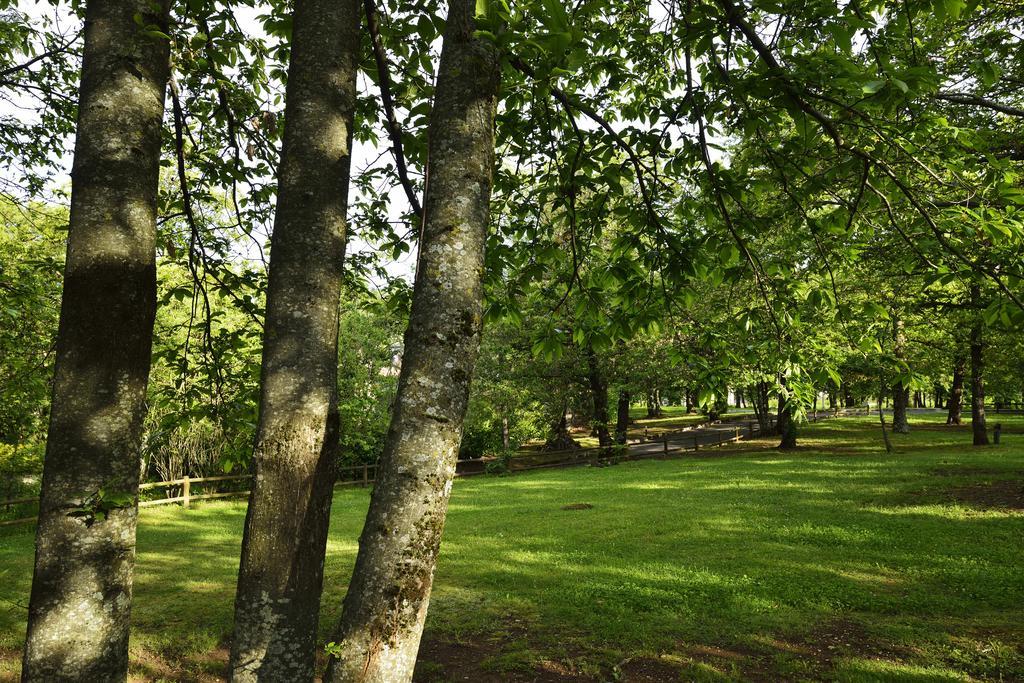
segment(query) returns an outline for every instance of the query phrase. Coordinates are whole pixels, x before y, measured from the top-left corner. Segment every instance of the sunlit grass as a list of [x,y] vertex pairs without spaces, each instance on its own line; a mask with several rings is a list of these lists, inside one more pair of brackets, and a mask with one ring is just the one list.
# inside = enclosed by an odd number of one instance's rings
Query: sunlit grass
[[[911,435],[892,437],[897,452],[886,456],[875,418],[843,419],[806,427],[798,451],[779,453],[769,439],[709,452],[703,457],[460,480],[455,487],[427,630],[427,640],[470,644],[480,670],[529,681],[544,661],[610,681],[619,663],[646,658],[685,680],[1000,680],[1024,679],[1021,607],[1024,602],[1024,510],[983,492],[1024,487],[1024,434],[1024,418],[1005,418],[1002,446],[972,449],[969,429],[939,426],[940,416],[914,416]],[[152,655],[190,672],[223,670],[221,650],[229,633],[244,503],[226,502],[183,508],[149,508],[141,514],[132,648],[138,660]],[[0,674],[13,678],[23,631],[32,560],[32,529],[0,531],[0,652],[6,652]],[[355,556],[369,492],[349,489],[335,495],[322,618],[324,637],[336,619]],[[421,678],[444,679],[448,661],[422,667]],[[562,510],[563,505],[589,502],[591,510]]]

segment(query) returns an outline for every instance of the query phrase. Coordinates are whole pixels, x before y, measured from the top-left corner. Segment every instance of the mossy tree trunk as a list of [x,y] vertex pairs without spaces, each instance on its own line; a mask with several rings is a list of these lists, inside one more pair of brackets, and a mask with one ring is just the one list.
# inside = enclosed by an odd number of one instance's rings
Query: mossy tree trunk
[[963,388],[966,369],[966,357],[961,353],[957,353],[954,359],[953,379],[949,396],[946,402],[947,406],[947,425],[959,425],[962,421]]
[[35,562],[22,674],[23,681],[120,681],[126,680],[142,433],[156,303],[155,243],[161,128],[169,69],[169,42],[146,34],[134,17],[141,16],[143,24],[167,27],[167,2],[91,0],[87,3],[67,254],[38,525]]
[[359,1],[297,0],[293,17],[293,37],[286,98],[284,142],[278,180],[278,199],[272,243],[261,379],[260,415],[254,450],[255,478],[246,519],[235,605],[235,625],[231,656],[232,681],[312,681],[325,548],[338,443],[337,383],[339,304],[346,239],[346,218],[359,40]]
[[482,280],[494,158],[494,119],[500,75],[500,56],[496,44],[475,34],[475,0],[451,0],[429,130],[429,178],[418,269],[396,401],[353,574],[334,638],[338,644],[329,664],[326,680],[395,683],[411,680],[430,596],[433,574],[444,525],[471,380],[479,348],[482,314]]

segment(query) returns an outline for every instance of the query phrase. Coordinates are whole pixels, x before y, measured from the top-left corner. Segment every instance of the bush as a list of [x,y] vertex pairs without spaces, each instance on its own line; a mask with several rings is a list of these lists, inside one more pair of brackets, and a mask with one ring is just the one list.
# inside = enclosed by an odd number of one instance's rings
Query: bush
[[0,443],[0,500],[25,497],[38,493],[41,480],[43,458],[45,446],[41,443],[15,445],[11,444]]

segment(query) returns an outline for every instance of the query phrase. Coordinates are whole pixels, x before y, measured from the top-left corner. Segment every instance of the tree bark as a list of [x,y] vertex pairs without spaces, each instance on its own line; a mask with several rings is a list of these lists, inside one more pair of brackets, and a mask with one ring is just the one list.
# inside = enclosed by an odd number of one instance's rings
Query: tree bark
[[976,318],[972,326],[970,344],[971,368],[971,410],[973,441],[973,445],[978,446],[989,445],[989,440],[987,434],[984,402],[985,398],[984,389],[984,362],[983,331],[980,310],[982,306],[980,299],[980,286],[976,283],[971,285],[970,292],[971,304],[975,311]]
[[411,679],[424,623],[454,472],[471,379],[479,347],[482,313],[482,279],[494,156],[494,120],[500,73],[500,52],[493,42],[475,35],[475,0],[451,0],[429,129],[430,175],[418,269],[395,408],[378,471],[378,477],[360,541],[356,564],[334,639],[338,644],[329,663],[326,680],[395,683]]
[[[905,386],[898,379],[892,383],[891,389],[893,400],[893,413],[892,432],[905,434],[910,432],[907,412],[910,396],[910,390],[909,385]],[[894,317],[893,327],[894,355],[899,361],[903,359],[906,340],[904,328],[904,321],[898,317]]]
[[795,403],[789,391],[784,375],[780,380],[782,390],[779,394],[778,419],[778,433],[781,438],[778,448],[784,450],[797,448],[797,430],[795,416]]
[[339,304],[346,239],[346,217],[359,42],[359,0],[297,0],[293,17],[293,37],[286,97],[285,126],[269,278],[261,382],[260,414],[254,450],[255,476],[245,527],[235,606],[235,626],[231,657],[232,681],[311,680],[313,676],[324,557],[338,444],[337,383]]
[[947,425],[958,425],[962,423],[962,412],[963,390],[964,379],[966,370],[966,358],[959,352],[954,359],[954,368],[952,384],[949,396],[946,402],[947,406]]
[[626,444],[630,419],[630,401],[631,397],[629,391],[620,390],[617,403],[617,416],[615,434],[615,443],[622,445]]
[[608,384],[601,370],[598,359],[593,350],[587,348],[588,380],[591,391],[592,403],[592,425],[597,437],[601,448],[608,448],[613,444],[608,427]]
[[769,386],[767,382],[759,381],[752,390],[751,394],[753,407],[759,426],[759,433],[763,435],[770,433],[769,408]]
[[168,40],[147,36],[135,18],[148,25],[167,27],[168,2],[91,0],[87,3],[67,254],[38,525],[36,531],[36,552],[22,674],[22,681],[109,681],[126,680],[142,433],[156,303],[155,243],[161,128],[169,69]]

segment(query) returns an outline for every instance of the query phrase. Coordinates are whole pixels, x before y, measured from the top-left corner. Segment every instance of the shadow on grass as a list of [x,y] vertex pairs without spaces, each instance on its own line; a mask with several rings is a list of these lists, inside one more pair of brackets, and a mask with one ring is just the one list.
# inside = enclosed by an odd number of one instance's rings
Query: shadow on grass
[[[465,673],[475,680],[607,680],[618,671],[625,680],[665,680],[671,673],[684,680],[828,679],[855,680],[952,680],[967,673],[979,677],[1024,677],[1018,607],[1024,600],[1024,578],[1020,571],[1024,517],[1000,506],[986,508],[949,498],[915,498],[915,493],[1014,479],[1024,466],[1024,452],[1012,449],[959,452],[951,436],[915,433],[897,443],[908,452],[893,457],[871,451],[877,428],[866,420],[813,425],[805,430],[806,449],[794,454],[742,448],[725,457],[644,462],[458,481],[453,498],[430,612],[420,680]],[[230,634],[235,578],[246,505],[235,502],[145,511],[140,525],[132,643],[135,672],[144,678],[214,679],[223,672],[222,652]],[[351,573],[368,498],[366,490],[344,490],[335,495],[321,618],[323,636],[333,625]],[[27,531],[0,534],[0,647],[15,653],[23,637],[24,613],[10,604],[27,597],[33,535]],[[822,452],[818,442],[839,444],[844,454]],[[562,510],[572,503],[590,508]]]

